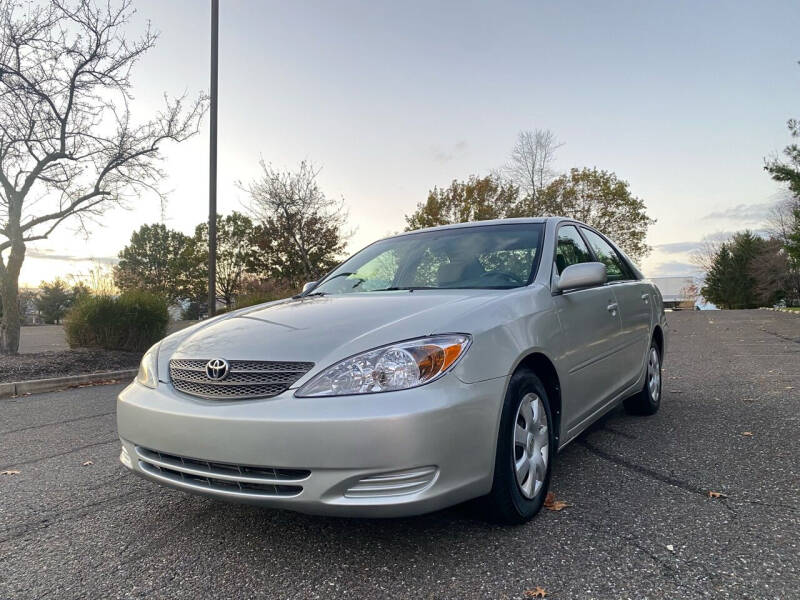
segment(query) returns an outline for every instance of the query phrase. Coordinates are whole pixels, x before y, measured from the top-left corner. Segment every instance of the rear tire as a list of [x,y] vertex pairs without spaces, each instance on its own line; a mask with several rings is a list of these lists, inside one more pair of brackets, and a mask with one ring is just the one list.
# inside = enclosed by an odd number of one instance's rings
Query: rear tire
[[516,372],[512,377],[505,396],[499,428],[492,490],[485,499],[489,519],[505,524],[522,524],[531,519],[541,508],[548,491],[555,450],[555,434],[547,391],[539,378],[530,371],[524,369]]
[[646,371],[644,384],[640,392],[624,401],[624,407],[630,414],[641,415],[653,415],[659,410],[662,391],[661,353],[654,339],[648,350]]

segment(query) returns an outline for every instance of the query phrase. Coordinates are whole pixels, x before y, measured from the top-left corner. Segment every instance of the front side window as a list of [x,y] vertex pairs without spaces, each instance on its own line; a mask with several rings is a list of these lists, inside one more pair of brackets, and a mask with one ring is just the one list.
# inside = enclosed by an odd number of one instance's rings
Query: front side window
[[623,263],[617,252],[601,236],[590,230],[583,228],[583,232],[592,248],[598,260],[606,265],[607,273],[607,279],[609,282],[626,280],[631,278],[626,267]]
[[589,262],[593,260],[590,252],[575,226],[571,225],[564,225],[559,228],[558,233],[555,261],[556,270],[559,275],[570,265]]
[[319,284],[313,292],[336,294],[407,289],[506,289],[527,285],[531,279],[537,262],[543,229],[540,223],[477,226],[416,233],[380,241],[366,248],[346,261]]

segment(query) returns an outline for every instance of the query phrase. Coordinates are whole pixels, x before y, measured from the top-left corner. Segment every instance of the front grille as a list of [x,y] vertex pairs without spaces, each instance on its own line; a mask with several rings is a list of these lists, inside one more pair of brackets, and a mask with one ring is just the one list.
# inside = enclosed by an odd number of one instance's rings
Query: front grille
[[169,454],[136,446],[139,467],[146,473],[157,479],[182,487],[197,490],[212,491],[235,497],[289,497],[299,495],[304,488],[297,484],[308,478],[311,474],[310,470],[300,469],[287,469],[259,466],[247,466],[188,458]]
[[206,365],[209,360],[191,359],[174,359],[169,362],[170,379],[177,390],[195,396],[214,399],[270,398],[283,393],[313,367],[314,363],[302,362],[243,361],[234,360],[229,362],[229,372],[224,379],[216,381],[209,378],[206,374]]

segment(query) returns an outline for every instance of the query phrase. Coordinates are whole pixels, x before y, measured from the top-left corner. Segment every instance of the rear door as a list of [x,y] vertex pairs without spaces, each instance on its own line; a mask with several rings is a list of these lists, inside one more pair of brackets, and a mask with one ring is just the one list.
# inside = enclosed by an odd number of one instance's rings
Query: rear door
[[608,279],[607,287],[612,287],[617,300],[621,322],[621,335],[620,362],[617,369],[618,385],[617,392],[634,384],[643,371],[646,354],[650,341],[653,299],[648,285],[638,279],[627,263],[611,244],[598,233],[582,226],[583,233],[598,261],[606,264]]
[[[562,330],[561,354],[559,360],[561,367],[568,374],[564,381],[565,405],[564,415],[568,430],[582,422],[610,398],[618,384],[619,347],[621,326],[614,289],[607,285],[564,292],[553,297],[555,307]],[[561,224],[558,230],[554,269],[554,280],[569,265],[595,260],[575,224]]]

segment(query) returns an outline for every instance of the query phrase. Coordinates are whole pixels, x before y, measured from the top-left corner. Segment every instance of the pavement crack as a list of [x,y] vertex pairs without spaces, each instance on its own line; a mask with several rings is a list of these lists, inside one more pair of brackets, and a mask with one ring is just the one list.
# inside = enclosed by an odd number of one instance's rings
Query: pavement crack
[[[707,497],[708,491],[703,489],[688,482],[629,461],[621,457],[607,452],[597,447],[585,440],[578,440],[577,443],[593,454],[610,462],[656,481],[667,484],[692,493]],[[719,504],[731,512],[736,512],[724,503],[720,502]]]
[[115,438],[94,443],[71,449],[61,452],[25,461],[15,462],[4,465],[0,465],[0,471],[16,467],[33,464],[50,459],[59,457],[90,448],[113,443],[119,443],[119,438]]
[[800,337],[795,338],[787,336],[777,332],[775,332],[762,328],[761,331],[768,334],[772,335],[783,340],[798,344],[800,344]]
[[43,517],[27,521],[0,531],[0,533],[9,534],[0,539],[0,545],[22,536],[35,529],[43,529],[62,522],[68,518],[82,517],[99,508],[106,507],[114,507],[155,494],[155,491],[144,491],[140,489],[136,489],[124,493],[66,510],[49,513]]
[[9,430],[0,432],[0,435],[3,435],[17,433],[43,428],[71,423],[110,415],[115,413],[115,411],[106,412],[54,422],[38,425],[29,426],[17,429]]

